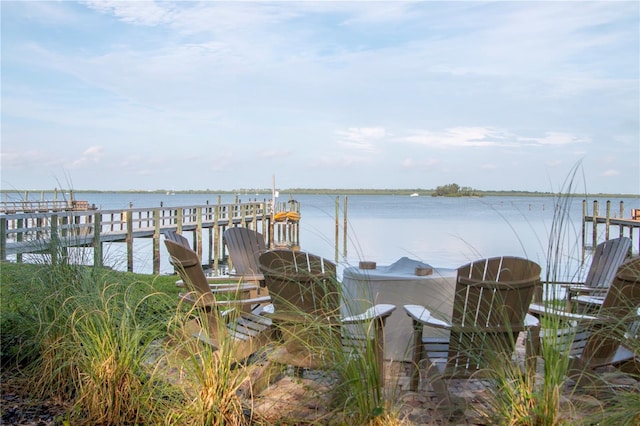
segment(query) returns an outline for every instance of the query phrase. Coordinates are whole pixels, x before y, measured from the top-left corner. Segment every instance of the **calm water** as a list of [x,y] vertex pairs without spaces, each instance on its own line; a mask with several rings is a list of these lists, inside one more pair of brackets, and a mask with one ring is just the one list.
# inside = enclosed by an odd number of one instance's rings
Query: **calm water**
[[[468,261],[489,256],[510,255],[526,257],[545,266],[549,234],[553,222],[555,198],[549,197],[498,197],[460,198],[350,195],[347,206],[347,254],[343,254],[343,241],[344,197],[339,197],[339,246],[341,264],[355,264],[364,259],[387,265],[404,256],[420,260],[437,267],[455,268]],[[300,241],[302,249],[334,260],[335,247],[336,195],[301,195],[281,193],[278,201],[286,201],[292,197],[301,203]],[[75,193],[76,200],[85,200],[103,209],[125,209],[131,205],[135,207],[182,206],[218,203],[218,194],[180,194],[170,195],[151,193]],[[573,275],[578,272],[581,258],[582,197],[570,200],[568,220],[566,224],[563,262]],[[152,273],[151,242],[147,238],[134,241],[134,267],[136,272]],[[123,244],[105,245],[106,261],[118,269],[125,269],[126,255]],[[630,208],[640,208],[640,197],[611,199],[613,214],[617,215],[620,201],[624,202],[625,216],[630,217]],[[161,273],[173,272],[161,244]],[[263,200],[265,196],[241,195],[240,201]],[[224,194],[219,196],[222,203],[232,203],[234,195]],[[8,199],[23,199],[25,194],[8,194]],[[600,213],[604,212],[606,199],[597,199],[600,203]],[[30,194],[29,199],[41,200],[41,193]],[[634,236],[634,251],[638,250],[638,232]],[[45,199],[53,200],[53,194],[45,194]],[[593,199],[587,199],[590,213]],[[618,228],[612,228],[614,237],[618,235]]]

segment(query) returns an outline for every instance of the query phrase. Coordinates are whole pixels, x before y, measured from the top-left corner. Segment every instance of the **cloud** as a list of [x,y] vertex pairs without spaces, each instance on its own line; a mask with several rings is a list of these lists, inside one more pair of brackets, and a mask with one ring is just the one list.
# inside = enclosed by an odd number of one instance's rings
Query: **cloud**
[[36,149],[20,151],[4,151],[0,153],[0,157],[3,168],[22,169],[37,168],[53,166],[58,166],[63,163],[62,159],[48,152]]
[[83,152],[83,156],[87,158],[99,159],[99,158],[103,156],[104,152],[104,148],[101,146],[92,146]]
[[487,127],[457,127],[438,131],[418,130],[411,135],[399,139],[405,142],[438,148],[466,148],[470,147],[483,148],[527,146],[555,146],[589,142],[588,139],[575,136],[567,133],[555,132],[547,132],[541,137],[530,137],[520,136],[506,130]]
[[335,131],[339,138],[339,143],[346,147],[372,153],[378,151],[375,142],[382,140],[388,135],[384,127],[367,127],[359,128],[353,127],[346,130]]
[[75,160],[70,164],[69,169],[75,169],[88,167],[99,163],[103,156],[104,150],[102,146],[92,146],[87,149],[82,153],[81,157]]
[[610,169],[600,173],[600,176],[607,177],[611,177],[620,175],[620,174],[619,170],[611,169]]
[[416,168],[421,168],[419,169],[428,168],[432,168],[436,166],[441,164],[441,161],[436,159],[421,160],[417,160],[413,158],[405,158],[401,164],[403,168],[411,169]]
[[262,158],[268,158],[266,159],[275,158],[283,158],[291,156],[292,152],[291,150],[287,149],[282,149],[278,150],[274,149],[270,149],[268,150],[264,150],[258,153],[258,156]]
[[524,137],[520,137],[519,140],[525,142],[530,142],[534,145],[547,146],[551,146],[566,145],[578,143],[585,143],[589,141],[589,140],[585,138],[581,138],[570,134],[558,132],[547,132],[544,137],[534,138]]
[[352,167],[360,165],[373,164],[373,159],[361,156],[328,156],[324,155],[317,158],[311,165],[312,167],[321,169],[326,168],[334,169],[338,168],[339,169]]
[[120,1],[112,1],[101,0],[97,1],[85,1],[84,3],[89,7],[102,13],[109,13],[126,23],[148,26],[153,26],[162,23],[168,22],[171,18],[171,10],[160,6],[159,4],[152,0]]
[[489,147],[505,145],[506,136],[504,132],[492,128],[476,127],[458,127],[448,129],[438,132],[423,130],[415,132],[413,135],[401,138],[401,140],[411,143],[432,147],[443,148],[476,147]]

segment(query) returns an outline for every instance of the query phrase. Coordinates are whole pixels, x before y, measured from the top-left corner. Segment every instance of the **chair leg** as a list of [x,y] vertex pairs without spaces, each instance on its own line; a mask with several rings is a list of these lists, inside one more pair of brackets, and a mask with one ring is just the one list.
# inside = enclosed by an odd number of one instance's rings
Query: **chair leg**
[[374,341],[376,361],[378,369],[379,374],[380,386],[383,387],[385,386],[384,356],[384,328],[385,320],[386,319],[383,318],[375,320]]
[[412,340],[413,350],[412,363],[410,367],[410,380],[409,389],[414,392],[418,389],[420,377],[419,364],[424,356],[424,346],[422,340],[422,332],[423,326],[416,321],[413,321],[413,335]]
[[450,394],[448,385],[438,370],[438,368],[435,364],[431,363],[427,368],[427,377],[432,388],[435,393],[442,404],[444,409],[445,408],[449,409],[454,407],[453,399]]
[[528,374],[533,378],[535,376],[537,364],[537,359],[540,354],[540,326],[536,327],[531,327],[528,332],[526,336],[525,345],[525,353],[526,359],[525,361]]

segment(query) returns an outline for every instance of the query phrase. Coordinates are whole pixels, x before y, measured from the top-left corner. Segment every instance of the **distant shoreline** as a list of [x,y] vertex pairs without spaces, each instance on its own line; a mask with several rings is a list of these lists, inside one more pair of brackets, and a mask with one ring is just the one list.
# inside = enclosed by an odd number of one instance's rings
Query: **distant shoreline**
[[[433,196],[435,189],[423,189],[419,188],[405,189],[349,189],[303,188],[286,188],[277,190],[281,193],[320,195],[388,195],[409,196],[416,193],[420,196]],[[72,193],[95,193],[146,194],[163,194],[169,192],[173,194],[208,194],[271,195],[271,189],[251,189],[242,188],[231,190],[169,190],[165,189],[151,190],[85,190],[73,189]],[[596,193],[576,193],[572,194],[534,191],[500,190],[474,190],[475,196],[514,196],[537,197],[563,196],[582,197],[611,197],[640,198],[640,194]],[[69,190],[52,189],[24,190],[10,189],[6,190],[2,189],[1,193],[31,193],[52,192],[69,193]],[[465,195],[447,195],[451,197],[462,197]]]

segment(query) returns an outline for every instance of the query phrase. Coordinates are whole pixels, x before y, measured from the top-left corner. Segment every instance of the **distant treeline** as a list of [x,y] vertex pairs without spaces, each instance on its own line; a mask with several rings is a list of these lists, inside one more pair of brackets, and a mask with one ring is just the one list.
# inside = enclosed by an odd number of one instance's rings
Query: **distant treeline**
[[[471,196],[481,197],[486,196],[509,196],[546,197],[558,195],[580,197],[617,197],[640,198],[640,194],[600,193],[591,193],[559,194],[551,192],[508,190],[479,190],[468,187],[462,187],[454,183],[431,189],[419,188],[395,189],[340,188],[336,189],[324,188],[296,188],[278,189],[280,194],[340,195],[389,195],[408,196],[414,194],[422,196],[450,196],[454,197]],[[75,189],[71,191],[58,189],[44,190],[1,190],[2,193],[33,193],[47,192],[100,193],[165,193],[169,192],[179,194],[227,194],[250,195],[263,195],[270,197],[272,192],[271,188],[238,188],[240,189],[226,190],[207,189],[201,190],[169,190],[165,189],[151,190],[81,190]]]

